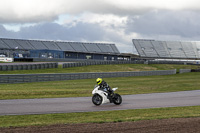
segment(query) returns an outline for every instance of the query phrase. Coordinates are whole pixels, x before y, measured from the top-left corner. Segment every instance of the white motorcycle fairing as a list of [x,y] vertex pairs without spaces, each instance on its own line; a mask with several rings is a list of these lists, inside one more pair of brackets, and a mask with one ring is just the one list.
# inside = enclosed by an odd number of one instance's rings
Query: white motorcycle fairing
[[102,98],[102,104],[104,104],[110,102],[108,98],[107,99],[108,94],[106,92],[99,90],[97,90],[96,93],[100,95]]
[[[99,86],[96,86],[92,92],[93,95],[96,94],[100,95],[102,98],[102,103],[101,104],[109,103],[111,101],[107,98],[108,94],[108,93],[102,90],[98,90],[99,88]],[[115,91],[119,88],[114,88],[111,90]]]

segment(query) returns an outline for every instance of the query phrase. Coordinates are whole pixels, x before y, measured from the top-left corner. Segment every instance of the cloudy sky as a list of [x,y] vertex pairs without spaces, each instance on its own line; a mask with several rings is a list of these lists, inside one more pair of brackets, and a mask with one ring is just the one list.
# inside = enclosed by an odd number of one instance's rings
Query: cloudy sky
[[135,50],[132,45],[132,39],[145,39],[168,40],[179,40],[200,41],[200,0],[0,0],[0,38],[32,39],[53,40],[75,41],[88,42],[98,42],[115,43],[120,51],[123,52],[135,53]]

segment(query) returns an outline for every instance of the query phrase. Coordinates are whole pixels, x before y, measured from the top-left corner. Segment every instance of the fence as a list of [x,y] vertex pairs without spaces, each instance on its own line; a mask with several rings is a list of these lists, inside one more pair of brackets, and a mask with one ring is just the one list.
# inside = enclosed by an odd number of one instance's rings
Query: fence
[[34,82],[51,81],[69,80],[86,79],[91,79],[100,77],[103,78],[119,77],[123,77],[140,76],[145,76],[162,75],[167,75],[176,74],[176,69],[172,70],[167,70],[151,71],[147,71],[129,72],[112,72],[94,73],[73,73],[55,74],[16,74],[4,75],[0,75],[0,84],[9,83],[21,83]]
[[58,68],[58,63],[42,63],[38,64],[27,64],[13,65],[0,65],[0,71],[5,71],[20,70],[32,70],[39,69],[54,68]]

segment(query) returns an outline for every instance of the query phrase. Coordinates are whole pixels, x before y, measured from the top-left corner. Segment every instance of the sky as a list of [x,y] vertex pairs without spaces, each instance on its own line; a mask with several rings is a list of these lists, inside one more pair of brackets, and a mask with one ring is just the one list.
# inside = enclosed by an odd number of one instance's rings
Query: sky
[[0,0],[0,38],[31,39],[65,41],[91,42],[110,43],[115,43],[120,52],[125,53],[137,53],[132,43],[132,39],[153,39],[157,40],[200,41],[200,0]]

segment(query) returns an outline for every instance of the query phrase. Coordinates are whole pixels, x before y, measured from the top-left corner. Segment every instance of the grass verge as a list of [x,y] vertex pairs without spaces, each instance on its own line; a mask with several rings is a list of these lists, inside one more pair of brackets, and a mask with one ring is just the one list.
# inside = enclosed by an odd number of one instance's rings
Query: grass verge
[[[75,80],[59,81],[41,82],[31,83],[9,84],[0,84],[0,99],[18,99],[41,98],[47,98],[70,97],[81,97],[90,96],[94,86],[96,83],[95,79],[85,79],[81,80]],[[103,79],[108,82],[111,87],[118,87],[117,92],[122,95],[139,94],[150,93],[169,92],[182,91],[195,90],[199,90],[200,83],[199,81],[200,77],[200,73],[186,73],[182,74],[171,75],[159,76],[152,76],[134,77],[130,77],[108,78]]]
[[194,69],[198,68],[198,66],[192,65],[182,65],[164,64],[127,64],[119,64],[113,65],[113,64],[111,65],[100,65],[84,66],[80,67],[64,68],[63,69],[61,65],[60,64],[58,68],[46,69],[28,70],[24,70],[6,71],[0,71],[0,74],[27,74],[44,73],[70,73],[87,72],[111,72],[128,71],[143,71],[160,70],[164,70],[177,69],[178,72],[180,68],[181,69]]
[[42,126],[56,124],[62,124],[83,123],[95,123],[116,122],[134,121],[145,120],[162,119],[177,118],[198,117],[200,117],[200,112],[199,114],[200,106],[193,106],[191,107],[176,107],[164,108],[144,109],[127,110],[113,111],[92,112],[73,113],[59,114],[53,114],[33,115],[27,115],[7,116],[0,116],[0,127],[12,127],[29,126],[33,126],[37,125],[38,126]]

